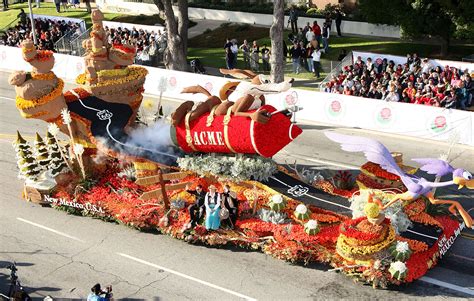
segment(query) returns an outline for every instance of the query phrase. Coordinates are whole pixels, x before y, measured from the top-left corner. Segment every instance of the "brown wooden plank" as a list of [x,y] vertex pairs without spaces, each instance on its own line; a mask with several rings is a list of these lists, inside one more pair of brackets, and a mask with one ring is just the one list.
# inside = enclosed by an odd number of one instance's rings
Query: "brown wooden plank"
[[171,184],[165,185],[166,191],[177,190],[181,189],[185,189],[186,185],[188,185],[192,183],[190,182],[181,182],[183,183]]
[[153,176],[151,176],[138,178],[135,182],[137,184],[143,186],[147,186],[155,184],[159,182],[159,176],[157,175]]
[[172,173],[169,173],[163,174],[163,178],[165,181],[174,180],[179,180],[185,178],[188,174],[185,172],[176,172]]
[[162,195],[161,188],[154,190],[143,193],[140,197],[141,200],[160,199],[162,198]]

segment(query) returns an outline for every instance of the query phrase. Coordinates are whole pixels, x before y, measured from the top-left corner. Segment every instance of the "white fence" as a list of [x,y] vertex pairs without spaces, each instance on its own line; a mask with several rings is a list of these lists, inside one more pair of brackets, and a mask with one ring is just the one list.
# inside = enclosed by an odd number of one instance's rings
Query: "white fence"
[[[189,18],[194,19],[203,19],[216,20],[228,22],[232,22],[271,26],[273,21],[273,16],[270,14],[261,14],[233,11],[216,10],[190,7],[188,10]],[[341,25],[341,29],[343,33],[348,34],[366,35],[393,38],[400,38],[400,27],[394,26],[374,24],[365,22],[347,21],[344,20]],[[130,2],[125,2],[121,0],[97,0],[96,2],[98,7],[105,11],[124,13],[144,14],[147,15],[160,13],[154,4]],[[321,27],[325,19],[319,18],[298,17],[298,27],[304,27],[308,21],[311,25],[316,20]],[[333,22],[332,32],[336,31],[335,22]],[[285,25],[288,21],[288,16],[285,16]]]
[[[401,103],[386,102],[379,100],[294,89],[284,93],[267,97],[268,103],[280,109],[285,107],[285,103],[297,103],[305,108],[297,114],[298,120],[304,120],[332,124],[340,126],[354,127],[421,138],[443,141],[449,140],[454,134],[459,135],[459,143],[474,146],[474,112],[438,108],[420,105]],[[213,94],[218,95],[220,87],[231,79],[218,77],[146,67],[150,72],[145,84],[145,92],[149,94],[158,95],[163,92],[163,96],[183,100],[189,100],[200,101],[205,99],[204,95],[181,94],[183,88],[192,85],[200,84]],[[79,74],[85,71],[83,58],[74,56],[55,54],[56,64],[53,70],[59,77],[71,81]],[[0,69],[9,71],[20,70],[29,70],[32,68],[21,58],[21,49],[12,47],[0,46]]]

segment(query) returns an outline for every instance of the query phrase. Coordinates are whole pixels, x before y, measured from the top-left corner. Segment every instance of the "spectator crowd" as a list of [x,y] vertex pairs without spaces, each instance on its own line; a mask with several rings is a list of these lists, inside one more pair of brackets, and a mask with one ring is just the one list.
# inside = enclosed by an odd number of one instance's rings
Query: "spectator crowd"
[[135,46],[137,50],[135,61],[136,64],[151,66],[157,66],[159,62],[163,60],[163,55],[167,45],[167,35],[159,30],[157,32],[140,29],[133,27],[131,29],[119,27],[115,29],[105,26],[105,30],[108,36],[109,43],[113,45],[120,45],[127,44]]
[[[47,50],[56,51],[55,47],[55,43],[65,35],[78,36],[83,32],[79,24],[71,21],[60,20],[56,20],[45,18],[35,18],[35,27],[36,37],[38,41],[38,48],[42,50]],[[1,39],[1,43],[6,46],[19,47],[22,41],[26,39],[33,39],[31,28],[31,22],[27,15],[22,8],[18,16],[19,21],[17,25],[6,30]]]
[[365,62],[359,56],[353,64],[346,67],[327,82],[324,88],[325,92],[379,99],[387,101],[411,103],[438,107],[453,108],[464,110],[473,105],[473,85],[471,76],[468,70],[461,70],[452,66],[436,66],[427,58],[420,59],[417,54],[409,55],[408,53],[406,63],[402,64],[395,64],[393,60],[381,59],[374,61],[369,57]]

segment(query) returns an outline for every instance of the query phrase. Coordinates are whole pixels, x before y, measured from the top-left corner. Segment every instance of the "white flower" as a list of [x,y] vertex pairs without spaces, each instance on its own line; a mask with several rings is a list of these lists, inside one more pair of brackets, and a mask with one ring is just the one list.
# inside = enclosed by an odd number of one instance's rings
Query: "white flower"
[[397,262],[392,262],[390,265],[390,269],[394,269],[392,270],[397,271],[401,274],[407,271],[407,268],[405,263],[400,261],[395,261]]
[[48,131],[51,135],[56,136],[59,132],[60,130],[58,126],[54,123],[49,123],[48,127]]
[[283,199],[281,195],[280,194],[276,194],[271,197],[271,202],[275,204],[281,204],[283,201]]
[[82,144],[77,143],[75,144],[74,145],[73,150],[75,154],[79,156],[83,154],[84,150],[84,148]]
[[296,213],[301,214],[306,214],[307,212],[307,208],[304,204],[300,204],[296,207],[295,211]]
[[405,253],[409,251],[409,246],[407,242],[399,241],[396,244],[396,248],[395,248],[397,252],[401,253]]
[[305,227],[312,230],[313,229],[317,229],[318,227],[318,222],[315,220],[309,220],[305,225]]
[[66,125],[70,124],[72,120],[68,109],[65,108],[61,110],[61,113],[63,121]]

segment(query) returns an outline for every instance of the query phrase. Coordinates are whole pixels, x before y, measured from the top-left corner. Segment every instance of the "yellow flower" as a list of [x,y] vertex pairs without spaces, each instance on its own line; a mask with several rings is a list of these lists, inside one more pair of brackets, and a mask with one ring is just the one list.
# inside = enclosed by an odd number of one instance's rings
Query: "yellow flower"
[[387,248],[392,244],[395,239],[395,232],[393,227],[389,227],[389,233],[386,239],[381,242],[374,245],[368,246],[351,246],[346,242],[346,238],[343,234],[339,236],[337,242],[337,249],[342,251],[346,255],[370,255],[381,251]]
[[151,109],[153,106],[153,100],[147,99],[143,101],[143,107],[147,109]]
[[364,208],[364,212],[365,212],[367,217],[370,218],[376,218],[378,217],[380,213],[380,209],[378,205],[375,203],[367,203]]

